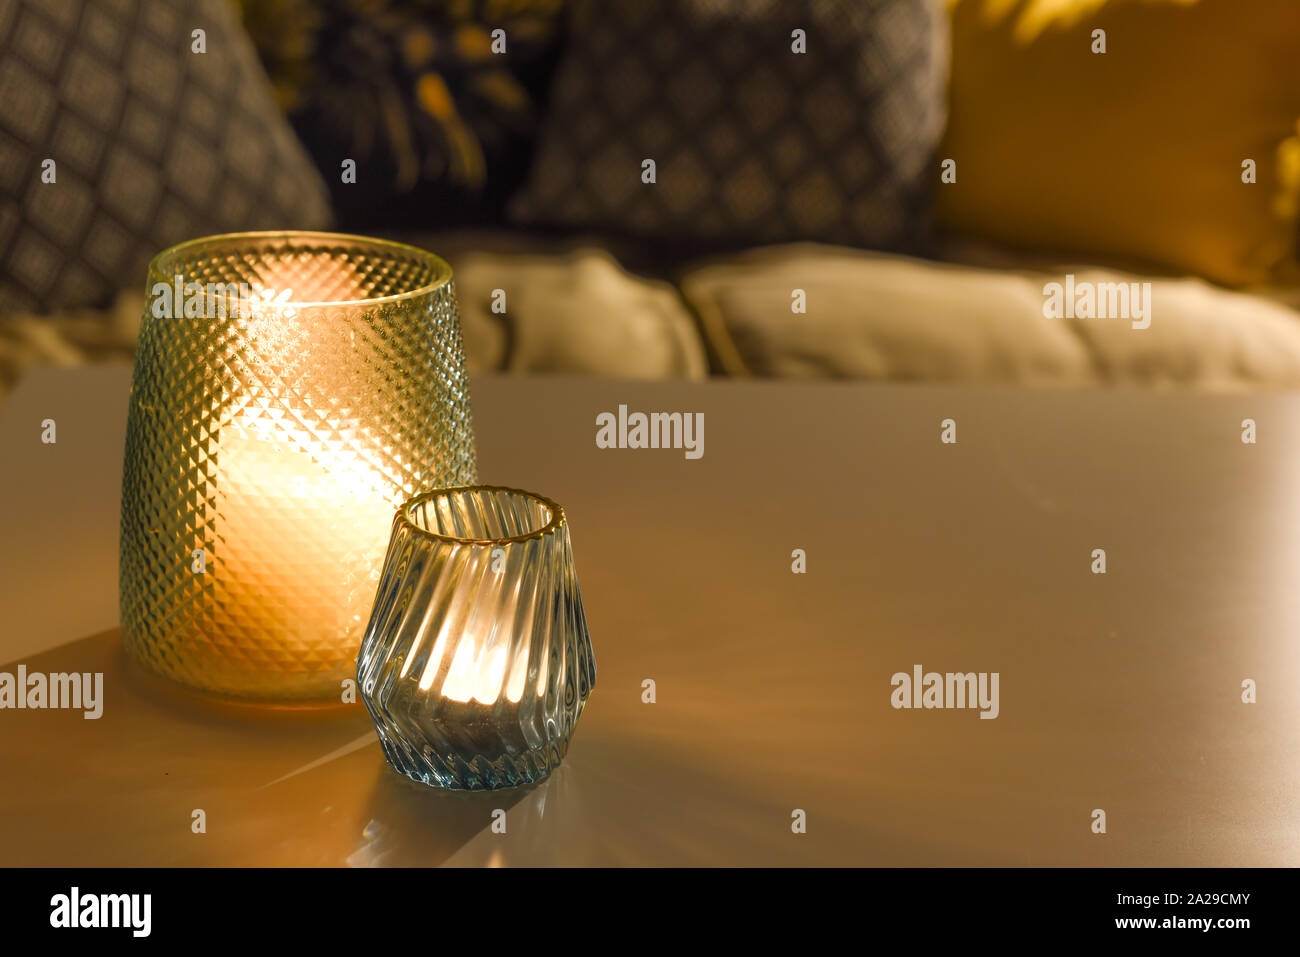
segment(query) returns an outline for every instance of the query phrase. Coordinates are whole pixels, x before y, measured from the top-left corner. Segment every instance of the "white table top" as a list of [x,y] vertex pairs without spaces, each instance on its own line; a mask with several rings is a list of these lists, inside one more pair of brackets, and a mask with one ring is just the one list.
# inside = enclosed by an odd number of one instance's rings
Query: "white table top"
[[[0,408],[0,669],[105,671],[105,712],[97,722],[71,712],[0,711],[0,761],[13,785],[0,789],[0,864],[457,864],[1298,865],[1300,848],[1300,397],[1236,397],[819,383],[632,383],[588,379],[483,377],[473,381],[481,480],[537,490],[567,506],[599,676],[564,766],[533,790],[468,795],[422,790],[387,769],[363,709],[309,713],[218,707],[139,673],[123,659],[115,630],[118,502],[128,369],[37,371]],[[636,410],[705,412],[705,456],[692,462],[675,450],[598,450],[594,417],[623,403]],[[913,668],[1000,673],[1000,716],[980,721],[975,711],[892,709],[890,676]],[[940,444],[939,421],[957,419],[958,444]],[[57,419],[58,444],[40,444],[41,419]],[[1240,421],[1257,419],[1259,444],[1241,444]],[[1108,574],[1091,575],[1091,550],[1107,549]],[[1241,703],[1242,679],[1258,681],[1258,704]],[[807,575],[791,574],[792,549],[807,550]],[[656,679],[658,703],[641,703],[642,679]],[[191,833],[192,809],[206,810],[207,834]],[[1107,834],[1092,834],[1092,809],[1107,811]],[[493,809],[507,809],[506,834],[489,829]],[[807,834],[791,833],[793,809],[807,812]]]

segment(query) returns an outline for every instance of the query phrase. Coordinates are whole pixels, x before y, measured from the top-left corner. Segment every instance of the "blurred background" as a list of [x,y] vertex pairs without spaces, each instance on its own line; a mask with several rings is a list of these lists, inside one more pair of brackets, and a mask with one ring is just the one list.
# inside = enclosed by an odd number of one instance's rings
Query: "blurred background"
[[[228,0],[0,0],[0,397],[37,364],[130,363],[144,300],[145,264],[161,249],[190,237],[245,229],[324,228],[401,238],[446,257],[455,269],[470,370],[665,378],[744,376],[992,383],[1042,387],[1138,386],[1230,391],[1300,388],[1300,275],[1295,262],[1300,176],[1300,4],[1282,0]],[[1124,318],[1047,318],[1045,283],[1151,282],[1151,326],[1137,330]]]

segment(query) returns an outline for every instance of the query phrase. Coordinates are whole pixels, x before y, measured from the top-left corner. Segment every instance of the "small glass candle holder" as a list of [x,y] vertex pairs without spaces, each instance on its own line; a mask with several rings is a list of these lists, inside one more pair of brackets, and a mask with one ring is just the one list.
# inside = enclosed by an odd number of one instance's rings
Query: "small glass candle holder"
[[561,506],[539,495],[505,487],[481,486],[436,490],[419,495],[397,512],[379,587],[358,660],[357,682],[391,766],[417,782],[441,788],[481,790],[515,786],[541,780],[562,761],[596,678],[595,663],[575,570],[566,516]]
[[477,481],[470,397],[451,270],[443,260],[418,248],[374,239],[324,233],[239,233],[203,238],[170,248],[151,262],[129,406],[122,499],[120,570],[121,623],[125,645],[134,657],[161,675],[225,696],[282,702],[340,700],[349,681],[381,568],[394,508],[422,488]]

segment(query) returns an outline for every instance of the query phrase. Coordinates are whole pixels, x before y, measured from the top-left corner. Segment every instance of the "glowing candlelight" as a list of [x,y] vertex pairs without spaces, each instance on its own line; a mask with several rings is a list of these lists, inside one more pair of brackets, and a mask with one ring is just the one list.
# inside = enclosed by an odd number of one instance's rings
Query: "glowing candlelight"
[[[472,594],[466,594],[450,609],[438,628],[436,640],[419,676],[418,689],[422,692],[433,690],[444,664],[446,671],[437,694],[448,701],[494,705],[503,699],[516,706],[522,698],[528,675],[529,630],[532,626],[531,618],[519,622],[514,616],[493,616],[493,610],[504,608],[505,591],[515,581],[504,573],[504,549],[479,549],[467,554],[464,572],[467,580],[476,580],[478,585]],[[534,677],[535,687],[544,688],[549,662],[542,660]],[[405,659],[400,674],[405,678],[415,658]],[[428,632],[431,622],[421,622],[421,632]],[[446,661],[448,649],[454,649],[450,661]],[[416,636],[417,643],[423,643],[423,636]]]
[[[247,403],[234,409],[216,442],[215,557],[222,561],[215,627],[220,638],[239,640],[243,629],[258,632],[261,654],[282,668],[309,672],[323,663],[321,651],[357,644],[374,593],[398,494],[363,457],[364,437],[346,414],[327,414],[310,429],[294,413],[292,402],[304,398],[287,389],[291,398],[254,392]],[[289,364],[305,331],[292,304],[292,288],[255,284],[256,299],[246,315],[246,333],[261,355],[275,355],[281,368]]]
[[[259,632],[262,645],[277,640],[281,646],[280,667],[289,667],[300,654],[304,671],[320,660],[319,649],[358,642],[374,592],[395,506],[372,471],[354,455],[342,450],[328,457],[310,455],[292,432],[268,418],[242,413],[221,431],[216,454],[216,497],[214,503],[215,557],[221,561],[214,627],[228,632],[247,629]],[[304,593],[316,599],[304,603]]]

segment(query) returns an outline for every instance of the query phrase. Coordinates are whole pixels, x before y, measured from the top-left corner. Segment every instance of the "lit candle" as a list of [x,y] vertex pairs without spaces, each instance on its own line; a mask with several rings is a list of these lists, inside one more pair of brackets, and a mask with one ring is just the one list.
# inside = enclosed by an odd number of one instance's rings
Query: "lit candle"
[[309,454],[307,445],[265,412],[261,415],[244,412],[221,430],[216,453],[216,498],[213,504],[217,601],[214,605],[214,641],[254,642],[273,668],[308,673],[319,667],[334,665],[358,644],[375,589],[395,505],[372,470],[353,453],[341,450],[329,456]]
[[[427,726],[438,731],[445,740],[458,742],[464,752],[524,757],[542,738],[534,731],[531,743],[525,730],[535,722],[548,686],[549,656],[540,656],[531,683],[528,675],[531,634],[516,632],[516,615],[493,617],[504,605],[502,591],[518,587],[513,578],[504,574],[504,563],[493,563],[489,549],[479,549],[465,564],[464,575],[475,575],[474,565],[481,564],[479,585],[474,594],[453,607],[441,622],[434,645],[415,685],[425,702]],[[415,657],[404,660],[401,676],[405,677]],[[526,686],[531,688],[533,701],[523,702]],[[532,626],[531,616],[522,623],[526,629]],[[446,672],[439,686],[437,678],[444,667]]]
[[[295,404],[310,400],[289,387],[281,394],[270,389],[252,391],[220,430],[216,447],[214,533],[219,601],[215,604],[214,641],[251,642],[271,667],[290,672],[332,671],[351,662],[375,591],[390,526],[401,496],[363,457],[364,438],[348,414],[325,413],[309,427],[294,410]],[[292,305],[292,288],[258,284],[252,288],[256,298],[246,317],[245,332],[258,359],[273,358],[276,369],[290,368],[309,330]]]

